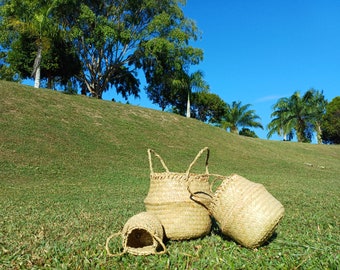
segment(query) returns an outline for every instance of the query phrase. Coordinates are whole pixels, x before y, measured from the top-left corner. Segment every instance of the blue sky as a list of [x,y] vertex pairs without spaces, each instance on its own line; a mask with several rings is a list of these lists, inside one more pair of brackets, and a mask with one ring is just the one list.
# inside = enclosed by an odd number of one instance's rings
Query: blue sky
[[[184,11],[187,17],[195,20],[202,33],[202,39],[194,45],[204,50],[204,61],[197,67],[204,71],[205,77],[210,86],[211,92],[218,94],[225,102],[240,101],[244,104],[252,104],[252,107],[261,118],[263,125],[267,125],[271,120],[272,105],[282,96],[288,97],[298,90],[302,93],[312,87],[318,90],[323,90],[326,99],[330,101],[336,96],[340,96],[340,0],[307,0],[284,1],[268,0],[231,0],[227,1],[219,0],[210,1],[188,0]],[[254,129],[260,138],[266,138],[267,130]]]
[[[272,105],[281,97],[288,97],[296,91],[303,93],[311,88],[324,91],[325,98],[330,101],[336,96],[340,95],[340,1],[322,0],[317,1],[289,0],[285,1],[267,0],[216,0],[212,1],[194,0],[188,0],[184,10],[185,15],[195,21],[202,34],[200,40],[191,44],[204,50],[204,59],[199,66],[193,68],[203,70],[206,82],[210,85],[210,91],[219,95],[225,102],[240,101],[244,104],[252,104],[252,108],[261,117],[261,121],[264,127],[271,121]],[[157,109],[160,109],[148,101],[142,89],[141,99],[130,99],[131,104]],[[255,129],[256,134],[261,138],[266,139],[267,130]],[[277,136],[273,136],[271,140],[282,140]]]

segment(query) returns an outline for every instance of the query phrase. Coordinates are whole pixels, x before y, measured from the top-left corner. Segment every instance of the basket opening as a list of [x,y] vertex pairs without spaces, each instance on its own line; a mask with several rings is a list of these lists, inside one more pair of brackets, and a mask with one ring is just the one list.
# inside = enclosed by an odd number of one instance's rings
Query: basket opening
[[127,238],[127,246],[133,248],[141,248],[147,246],[152,246],[153,244],[153,238],[152,236],[147,230],[143,229],[133,229],[129,234]]

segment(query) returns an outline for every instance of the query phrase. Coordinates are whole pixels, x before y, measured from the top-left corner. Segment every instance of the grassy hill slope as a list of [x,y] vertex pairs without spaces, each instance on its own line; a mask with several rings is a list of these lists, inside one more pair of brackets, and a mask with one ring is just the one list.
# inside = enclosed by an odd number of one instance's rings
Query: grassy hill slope
[[[0,82],[0,92],[2,96],[0,103],[0,200],[1,204],[0,215],[0,265],[16,268],[36,267],[79,268],[140,266],[138,267],[185,268],[220,267],[227,264],[232,268],[251,267],[260,268],[264,266],[284,269],[303,266],[307,268],[319,267],[332,268],[339,263],[339,238],[340,146],[333,146],[271,141],[237,136],[195,120],[168,113],[80,96],[68,95],[55,91],[36,89],[9,82]],[[210,147],[209,172],[225,175],[237,173],[253,181],[262,183],[286,207],[286,215],[279,227],[277,237],[269,245],[254,251],[240,247],[231,241],[225,241],[218,234],[192,241],[168,243],[169,255],[142,258],[131,256],[119,258],[108,258],[103,248],[106,238],[110,233],[120,230],[128,218],[144,209],[143,201],[148,189],[150,172],[146,149],[151,148],[161,155],[171,171],[184,172],[198,152],[205,146]],[[194,167],[195,172],[204,172],[204,157]],[[155,171],[162,171],[162,167],[155,161]],[[214,243],[214,252],[210,250]]]

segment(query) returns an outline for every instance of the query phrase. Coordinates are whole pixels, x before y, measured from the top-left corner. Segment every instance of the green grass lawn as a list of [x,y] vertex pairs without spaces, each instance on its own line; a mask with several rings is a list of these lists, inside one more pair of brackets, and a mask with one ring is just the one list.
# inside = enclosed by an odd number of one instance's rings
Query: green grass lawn
[[[27,87],[14,83],[0,82],[1,101],[0,108],[0,269],[226,269],[339,269],[340,244],[339,216],[340,210],[340,146],[318,145],[270,141],[237,136],[195,120],[168,113],[127,105]],[[224,238],[215,227],[211,234],[201,239],[186,241],[170,241],[166,243],[168,254],[156,256],[135,256],[127,254],[119,257],[108,257],[105,250],[105,242],[108,236],[120,230],[130,217],[145,210],[143,202],[149,187],[149,167],[147,149],[151,148],[161,155],[171,171],[184,172],[199,150],[206,146],[210,148],[209,172],[224,175],[237,173],[255,182],[262,183],[285,207],[285,216],[269,243],[255,250],[246,249]],[[204,157],[195,164],[193,172],[204,172]],[[121,240],[117,239],[111,245],[112,251],[119,251],[122,245]],[[161,172],[163,168],[155,161],[155,170]]]

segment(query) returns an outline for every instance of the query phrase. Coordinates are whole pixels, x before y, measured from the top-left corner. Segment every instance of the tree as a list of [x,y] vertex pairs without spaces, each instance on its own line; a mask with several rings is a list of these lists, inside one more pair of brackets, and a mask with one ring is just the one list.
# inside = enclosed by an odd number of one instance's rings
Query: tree
[[242,129],[239,133],[239,135],[245,136],[247,137],[258,138],[258,137],[255,132],[251,130],[248,128],[242,128]]
[[194,92],[207,92],[209,91],[209,87],[207,83],[204,81],[203,76],[203,72],[201,71],[197,71],[193,73],[189,76],[189,77],[187,89],[187,104],[186,117],[189,118],[190,118],[191,114],[191,97]]
[[191,103],[193,117],[200,120],[200,121],[207,122],[212,124],[216,124],[220,123],[223,116],[225,112],[227,106],[225,102],[217,95],[212,93],[203,91],[204,92],[194,92],[192,95],[192,105]]
[[286,120],[286,116],[288,113],[289,109],[289,105],[290,103],[288,98],[280,98],[277,102],[273,107],[274,112],[271,115],[272,119],[274,116],[274,119],[267,125],[267,129],[269,130],[267,137],[268,139],[273,135],[276,133],[280,136],[282,136],[284,141],[289,141],[293,139],[293,131],[295,124],[292,120],[288,121]]
[[271,115],[271,117],[276,117],[266,126],[269,130],[267,137],[269,138],[276,133],[283,136],[285,141],[288,135],[288,140],[291,140],[295,131],[297,136],[298,142],[311,142],[314,130],[318,135],[318,139],[321,135],[320,124],[326,102],[323,93],[310,88],[302,97],[298,91],[293,93],[293,95],[288,98],[285,97],[278,100],[276,104],[273,107],[274,111]]
[[250,104],[243,105],[242,106],[240,100],[239,102],[233,101],[231,105],[231,107],[228,103],[227,106],[226,111],[222,119],[221,123],[221,127],[224,129],[229,129],[231,133],[239,134],[239,128],[242,127],[252,127],[264,129],[261,123],[256,120],[261,118],[257,115],[256,115],[254,110],[249,110]]
[[[70,43],[66,43],[62,38],[56,38],[51,40],[51,43],[48,49],[42,52],[42,60],[40,64],[40,75],[41,81],[46,80],[47,82],[47,88],[53,88],[57,83],[66,86],[69,80],[80,71],[80,64],[78,59],[74,52],[72,45]],[[35,40],[31,37],[25,34],[21,34],[21,36],[11,44],[11,49],[7,54],[7,60],[12,68],[18,73],[19,73],[21,78],[25,79],[31,77],[32,67],[35,60]]]
[[326,109],[327,101],[326,101],[322,90],[321,92],[314,89],[311,89],[307,91],[305,95],[309,95],[305,97],[307,101],[309,103],[305,105],[309,108],[309,118],[308,120],[311,126],[311,128],[316,132],[318,145],[322,143],[322,130],[321,128],[322,118],[325,113]]
[[327,104],[326,109],[326,113],[323,115],[321,127],[322,131],[322,139],[324,143],[335,144],[340,144],[340,96],[336,96],[331,102]]
[[165,91],[170,94],[169,96],[170,98],[168,104],[173,106],[172,107],[173,112],[181,115],[185,115],[189,119],[191,116],[191,103],[192,97],[194,93],[202,93],[200,92],[208,93],[209,89],[208,84],[204,81],[203,76],[203,71],[197,71],[191,74],[188,74],[182,71],[177,78],[173,79],[173,87],[170,87],[169,91]]
[[187,80],[187,75],[184,70],[180,69],[176,70],[176,65],[167,63],[162,63],[159,57],[157,63],[153,63],[154,67],[148,67],[144,66],[146,76],[146,80],[148,84],[145,89],[148,97],[154,104],[158,104],[164,112],[166,107],[170,106],[180,114],[184,116],[184,107],[186,95],[184,85],[185,80]]
[[35,53],[33,66],[31,68],[31,76],[35,79],[34,87],[40,88],[41,63],[43,52],[49,48],[51,43],[51,39],[60,33],[60,29],[52,18],[52,10],[56,7],[58,0],[51,1],[29,0],[13,0],[11,1],[5,1],[0,10],[2,19],[1,22],[1,33],[5,37],[1,40],[3,44],[11,44],[19,39],[22,35],[33,40],[35,47]]
[[[193,22],[185,18],[179,4],[185,4],[185,0],[145,0],[107,1],[96,1],[92,0],[84,1],[78,0],[76,5],[62,16],[63,28],[70,29],[69,37],[76,49],[82,64],[82,71],[78,78],[92,96],[102,98],[103,93],[112,87],[125,98],[131,95],[138,96],[140,83],[137,70],[143,69],[146,76],[147,83],[158,87],[158,91],[164,87],[168,87],[184,67],[180,64],[189,57],[187,55],[192,47],[188,46],[188,41],[195,36],[195,26]],[[162,98],[161,105],[167,101]],[[164,74],[168,75],[162,78]]]
[[185,114],[185,106],[190,109],[187,105],[190,101],[190,93],[194,88],[199,89],[207,88],[206,83],[204,86],[203,73],[199,71],[189,75],[190,66],[198,64],[203,58],[203,51],[188,45],[190,39],[196,40],[198,31],[194,22],[185,18],[181,10],[177,8],[174,10],[176,17],[166,13],[160,14],[158,19],[152,25],[152,31],[158,33],[156,37],[144,43],[140,47],[138,52],[141,56],[141,64],[143,68],[148,85],[146,88],[147,95],[153,103],[158,104],[164,110],[167,106],[171,106],[181,114]]
[[7,53],[3,51],[0,51],[0,80],[15,81],[19,81],[19,79],[14,69],[9,64],[7,61]]

